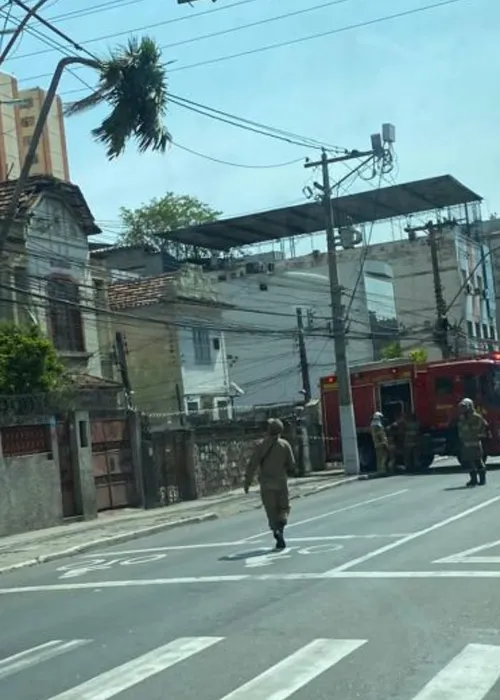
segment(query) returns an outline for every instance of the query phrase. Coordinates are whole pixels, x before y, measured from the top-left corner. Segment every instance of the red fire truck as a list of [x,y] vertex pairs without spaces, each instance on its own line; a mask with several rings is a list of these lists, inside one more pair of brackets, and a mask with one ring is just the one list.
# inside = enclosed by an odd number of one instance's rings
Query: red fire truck
[[[351,367],[351,382],[355,419],[357,430],[361,471],[372,471],[375,467],[375,457],[370,428],[371,419],[375,411],[382,411],[387,424],[391,423],[404,411],[414,412],[421,426],[422,436],[420,470],[428,469],[437,455],[457,455],[457,437],[453,425],[459,401],[465,397],[471,398],[490,426],[491,435],[484,443],[485,452],[491,456],[500,455],[500,352],[485,356],[419,364],[414,364],[406,359],[376,362],[367,365]],[[333,375],[321,378],[321,394],[326,455],[329,461],[342,461],[337,379]]]

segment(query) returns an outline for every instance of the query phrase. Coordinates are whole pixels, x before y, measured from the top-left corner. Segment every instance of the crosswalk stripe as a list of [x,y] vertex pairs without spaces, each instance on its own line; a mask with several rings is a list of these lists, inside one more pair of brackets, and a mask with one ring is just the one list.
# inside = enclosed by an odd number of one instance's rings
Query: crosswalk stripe
[[107,700],[149,678],[223,640],[223,637],[197,637],[193,638],[180,638],[95,677],[81,684],[50,699],[51,700]]
[[500,646],[469,644],[416,695],[413,700],[463,700],[482,700],[493,687],[500,677]]
[[224,697],[223,700],[285,700],[312,680],[366,643],[367,640],[317,639],[300,649],[255,678]]
[[61,640],[53,640],[9,657],[0,660],[0,679],[4,678],[47,660],[68,652],[90,642],[90,640],[82,640],[84,639],[65,642]]

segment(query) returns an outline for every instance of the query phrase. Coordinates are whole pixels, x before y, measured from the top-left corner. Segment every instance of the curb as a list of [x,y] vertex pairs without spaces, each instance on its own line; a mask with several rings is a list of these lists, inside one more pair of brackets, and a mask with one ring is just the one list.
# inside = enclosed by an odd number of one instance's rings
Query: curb
[[186,525],[192,524],[196,524],[217,519],[219,516],[215,513],[207,513],[202,515],[166,522],[116,535],[104,537],[62,550],[4,567],[0,569],[0,575],[18,570],[72,556],[101,547],[108,544],[121,544],[148,535]]

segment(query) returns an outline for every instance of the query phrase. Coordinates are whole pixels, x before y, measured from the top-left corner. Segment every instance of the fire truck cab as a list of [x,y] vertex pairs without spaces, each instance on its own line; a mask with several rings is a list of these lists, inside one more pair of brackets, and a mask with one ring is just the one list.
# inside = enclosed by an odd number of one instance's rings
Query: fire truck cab
[[[492,353],[486,356],[417,364],[405,359],[377,362],[351,368],[352,397],[357,431],[361,471],[373,471],[376,465],[373,443],[371,437],[370,423],[374,412],[379,410],[384,416],[386,425],[393,423],[400,415],[414,413],[421,427],[420,471],[429,469],[436,455],[456,456],[458,452],[457,436],[454,426],[459,401],[466,397],[474,401],[476,408],[489,423],[490,435],[484,442],[485,454],[493,456],[500,454],[500,353]],[[325,450],[327,461],[342,461],[337,380],[335,374],[320,379]],[[402,462],[402,454],[398,452],[398,462]]]

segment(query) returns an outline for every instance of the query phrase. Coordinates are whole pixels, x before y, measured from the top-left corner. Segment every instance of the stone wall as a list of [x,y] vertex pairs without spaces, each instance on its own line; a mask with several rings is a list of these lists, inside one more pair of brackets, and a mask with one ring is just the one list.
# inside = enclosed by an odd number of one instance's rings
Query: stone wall
[[[265,426],[243,426],[235,424],[231,426],[218,428],[213,425],[204,429],[197,428],[193,433],[192,465],[198,498],[212,495],[233,489],[242,488],[246,467],[256,444],[266,435]],[[286,430],[284,437],[290,440],[296,454],[295,440],[290,430]]]

